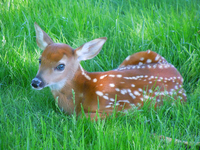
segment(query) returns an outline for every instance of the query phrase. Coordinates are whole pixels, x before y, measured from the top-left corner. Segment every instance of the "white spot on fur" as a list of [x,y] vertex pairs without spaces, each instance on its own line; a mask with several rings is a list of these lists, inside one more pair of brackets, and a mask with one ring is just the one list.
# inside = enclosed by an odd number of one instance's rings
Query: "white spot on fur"
[[174,88],[177,89],[178,89],[178,86],[176,84]]
[[168,68],[170,66],[168,65],[164,65],[164,68]]
[[161,65],[157,66],[161,69],[163,69],[163,65]]
[[138,88],[138,91],[142,92],[143,90],[140,88]]
[[104,75],[99,78],[102,79],[106,77],[108,75]]
[[127,89],[128,92],[131,93],[131,89]]
[[96,91],[96,94],[99,96],[103,96],[103,92],[99,91]]
[[127,91],[126,89],[123,89],[119,92],[122,92],[120,93],[124,95],[128,92]]
[[119,102],[130,103],[128,100],[120,100],[116,101]]
[[131,84],[131,87],[135,87],[135,85],[133,84]]
[[121,78],[122,76],[123,75],[120,74],[116,75],[116,77]]
[[181,90],[177,93],[182,94],[182,90]]
[[115,88],[115,90],[119,92],[121,90],[119,88]]
[[132,66],[132,69],[135,69],[135,66]]
[[140,60],[143,61],[144,59],[144,57],[141,57]]
[[115,101],[115,99],[114,98],[110,98],[110,101]]
[[129,55],[126,59],[127,62],[130,58],[130,57]]
[[151,63],[153,61],[151,59],[147,59],[147,63]]
[[81,66],[80,65],[81,72],[82,70],[82,75],[85,76],[86,79],[91,80],[91,79],[85,72]]
[[170,93],[168,91],[164,91],[164,95],[166,95]]
[[182,77],[181,80],[182,83],[184,81]]
[[178,96],[178,97],[180,100],[184,98],[180,97],[182,96]]
[[115,77],[115,75],[110,74],[109,77]]
[[152,89],[149,89],[149,93],[152,93],[153,92]]
[[142,96],[146,99],[147,99],[151,98],[147,95]]
[[109,105],[105,106],[105,108],[110,108],[111,106],[112,105]]
[[160,57],[160,55],[158,55],[155,57],[155,61],[158,61]]
[[150,70],[151,66],[151,65],[147,65],[147,66]]
[[107,100],[109,99],[107,95],[106,97],[104,94],[103,98]]
[[134,93],[136,96],[140,96],[141,95],[138,91],[134,91]]
[[138,65],[143,65],[143,63],[141,62],[139,62]]
[[149,77],[153,79],[154,77],[155,76],[151,76]]
[[97,82],[97,79],[95,78],[94,77],[93,82]]
[[135,104],[132,103],[131,105],[130,103],[131,107],[136,107]]
[[133,96],[133,93],[129,93],[129,95],[133,98],[131,99],[135,99],[136,98],[134,94]]
[[161,100],[159,99],[157,99],[157,102],[161,102]]
[[137,66],[137,69],[140,69],[140,66]]
[[159,92],[154,92],[154,93],[156,96],[159,95]]
[[182,95],[186,97],[187,96],[186,93],[182,93]]
[[115,87],[115,84],[112,83],[108,85],[111,87]]
[[156,63],[155,65],[153,65],[154,70],[157,66]]

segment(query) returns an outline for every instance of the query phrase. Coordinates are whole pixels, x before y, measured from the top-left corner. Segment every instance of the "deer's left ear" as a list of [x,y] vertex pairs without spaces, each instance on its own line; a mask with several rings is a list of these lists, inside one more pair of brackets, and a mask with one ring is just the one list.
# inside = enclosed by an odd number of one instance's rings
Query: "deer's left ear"
[[80,48],[75,49],[75,53],[77,56],[77,58],[79,61],[84,60],[92,59],[94,57],[99,53],[102,48],[103,44],[105,43],[107,39],[106,37],[101,37],[103,38],[99,38],[86,43],[79,47]]
[[48,34],[43,31],[35,21],[34,25],[36,33],[36,40],[38,47],[42,49],[43,51],[49,44],[54,43],[50,37],[49,38]]

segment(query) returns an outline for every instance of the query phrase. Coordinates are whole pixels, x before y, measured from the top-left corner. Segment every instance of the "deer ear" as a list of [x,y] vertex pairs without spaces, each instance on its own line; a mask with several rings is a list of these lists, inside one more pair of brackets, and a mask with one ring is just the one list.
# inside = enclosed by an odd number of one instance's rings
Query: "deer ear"
[[35,21],[34,25],[36,33],[36,40],[38,47],[42,49],[43,50],[50,44],[54,43],[51,38],[47,35],[48,34],[44,32]]
[[75,53],[77,56],[79,61],[84,60],[92,59],[94,57],[99,53],[102,48],[103,44],[105,43],[107,39],[106,37],[101,37],[103,38],[99,38],[86,43],[79,47],[80,48],[75,49]]

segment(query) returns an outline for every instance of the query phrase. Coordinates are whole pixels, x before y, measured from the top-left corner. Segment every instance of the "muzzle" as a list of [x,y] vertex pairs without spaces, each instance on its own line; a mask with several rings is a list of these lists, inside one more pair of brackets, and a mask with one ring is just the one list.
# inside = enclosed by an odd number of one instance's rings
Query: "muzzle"
[[40,89],[44,88],[44,84],[45,85],[43,81],[40,77],[37,76],[32,80],[31,85],[34,89]]

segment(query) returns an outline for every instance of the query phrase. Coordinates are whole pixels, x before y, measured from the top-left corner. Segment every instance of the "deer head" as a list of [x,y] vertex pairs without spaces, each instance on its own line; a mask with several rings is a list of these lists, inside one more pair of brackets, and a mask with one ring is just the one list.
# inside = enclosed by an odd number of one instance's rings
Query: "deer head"
[[39,70],[35,78],[33,79],[31,84],[33,88],[40,90],[44,88],[45,87],[50,87],[51,89],[58,90],[62,89],[66,82],[71,80],[74,76],[79,66],[80,61],[82,60],[86,60],[91,59],[97,55],[100,51],[103,45],[107,39],[106,37],[96,39],[86,43],[79,47],[75,49],[71,48],[70,46],[66,44],[54,43],[50,37],[39,27],[37,23],[35,23],[36,38],[37,44],[43,51],[42,55],[39,59]]

